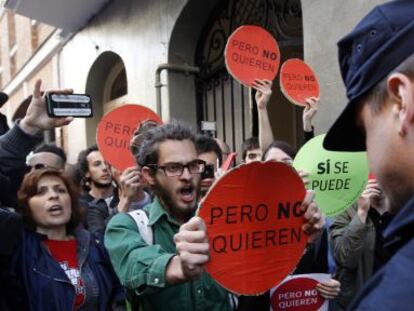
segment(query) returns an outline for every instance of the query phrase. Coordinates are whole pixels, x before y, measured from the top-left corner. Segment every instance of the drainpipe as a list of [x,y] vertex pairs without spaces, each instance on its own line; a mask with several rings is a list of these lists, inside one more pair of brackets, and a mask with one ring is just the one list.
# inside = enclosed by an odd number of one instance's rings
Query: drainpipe
[[183,65],[166,63],[167,64],[161,64],[157,67],[155,77],[156,99],[156,105],[157,113],[160,117],[162,120],[162,104],[161,91],[161,87],[166,86],[168,85],[166,84],[162,84],[161,81],[161,72],[164,70],[183,73],[187,75],[194,74],[198,74],[200,71],[200,67],[190,66],[186,64]]

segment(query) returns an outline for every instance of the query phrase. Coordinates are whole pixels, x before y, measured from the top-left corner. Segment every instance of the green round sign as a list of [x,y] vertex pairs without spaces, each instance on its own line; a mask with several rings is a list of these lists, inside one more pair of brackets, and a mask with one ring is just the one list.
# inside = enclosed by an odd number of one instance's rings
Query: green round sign
[[365,188],[368,178],[369,171],[368,166],[366,152],[340,152],[328,151],[324,149],[322,144],[325,135],[319,135],[308,142],[301,148],[295,158],[293,165],[297,170],[302,170],[309,173],[309,183],[306,187],[315,191],[315,199],[320,209],[329,217],[337,215],[344,211],[357,200]]

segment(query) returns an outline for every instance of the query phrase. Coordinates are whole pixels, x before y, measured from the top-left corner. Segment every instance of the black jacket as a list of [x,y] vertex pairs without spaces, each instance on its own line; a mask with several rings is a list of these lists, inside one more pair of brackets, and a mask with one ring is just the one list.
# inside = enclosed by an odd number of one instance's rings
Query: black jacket
[[27,172],[27,167],[25,163],[27,156],[34,147],[42,141],[43,137],[42,135],[36,136],[29,135],[21,130],[17,123],[14,127],[5,134],[0,137],[0,173],[8,178],[10,182],[8,191],[14,207],[16,204],[16,195],[25,173]]
[[30,151],[42,140],[42,136],[32,136],[23,132],[18,125],[16,125],[5,134],[0,136],[0,207],[0,241],[0,310],[27,310],[22,287],[13,273],[11,269],[11,264],[10,257],[13,253],[18,245],[21,238],[22,227],[20,217],[3,206],[16,207],[17,203],[16,194],[26,170],[25,160]]
[[9,129],[7,122],[7,120],[6,116],[0,113],[0,135],[2,135],[6,133]]
[[27,310],[26,301],[23,288],[17,277],[12,270],[12,263],[10,259],[13,253],[17,251],[18,246],[21,239],[22,226],[20,217],[6,208],[0,208],[0,289],[0,310],[4,311],[23,310]]

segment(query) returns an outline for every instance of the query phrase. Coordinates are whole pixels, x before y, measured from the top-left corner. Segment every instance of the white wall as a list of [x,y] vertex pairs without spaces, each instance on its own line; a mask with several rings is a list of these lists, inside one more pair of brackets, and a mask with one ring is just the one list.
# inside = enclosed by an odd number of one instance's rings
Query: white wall
[[364,16],[376,5],[388,1],[380,0],[348,1],[338,0],[302,0],[304,39],[304,56],[305,60],[315,71],[319,79],[321,90],[321,105],[316,120],[316,131],[320,133],[326,132],[346,105],[347,101],[344,86],[340,74],[337,55],[337,41],[350,32],[360,20]]
[[[117,0],[111,2],[88,26],[75,35],[71,41],[63,48],[60,61],[62,74],[62,86],[74,88],[75,92],[84,92],[89,70],[99,55],[103,52],[109,50],[118,54],[124,62],[126,68],[128,83],[128,94],[125,99],[127,103],[138,103],[149,107],[155,111],[156,107],[155,98],[155,70],[159,64],[168,62],[168,44],[174,24],[187,0],[142,0],[138,1],[130,0]],[[69,149],[68,162],[75,162],[77,154],[87,146],[84,120],[75,120],[68,129]],[[163,94],[163,105],[168,108],[168,93],[164,89]],[[164,119],[168,119],[170,110],[166,109],[162,112]]]
[[[170,62],[175,63],[186,62],[192,66],[194,62],[194,48],[203,24],[210,13],[211,8],[219,1],[183,0],[114,0],[86,27],[74,36],[63,49],[60,60],[62,83],[66,87],[73,87],[76,92],[84,92],[89,71],[94,62],[102,52],[110,50],[118,54],[125,64],[128,82],[128,94],[125,98],[125,102],[142,104],[156,111],[155,92],[155,72],[158,65]],[[364,15],[376,4],[386,2],[381,0],[350,1],[334,0],[302,0],[305,60],[313,67],[319,78],[321,86],[321,109],[316,121],[316,132],[325,132],[343,108],[346,101],[344,89],[339,73],[336,42],[353,28],[360,19]],[[161,81],[170,85],[162,88],[163,119],[168,120],[170,116],[176,118],[184,118],[191,122],[195,122],[195,98],[193,78],[172,73],[168,75],[164,70]],[[86,147],[87,143],[84,120],[76,120],[69,127],[69,162],[74,162],[78,152]],[[177,22],[177,31],[172,32]],[[174,41],[170,45],[170,37]]]

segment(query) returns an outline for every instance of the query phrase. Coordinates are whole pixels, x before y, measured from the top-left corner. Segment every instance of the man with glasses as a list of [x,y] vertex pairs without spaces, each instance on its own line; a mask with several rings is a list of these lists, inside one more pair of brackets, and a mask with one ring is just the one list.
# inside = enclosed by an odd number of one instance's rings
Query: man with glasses
[[[114,268],[122,283],[127,289],[130,295],[132,304],[132,310],[136,310],[140,307],[144,310],[194,310],[198,309],[209,310],[231,310],[227,292],[216,283],[212,279],[206,272],[200,273],[196,267],[197,260],[206,261],[206,255],[200,255],[194,260],[194,256],[189,256],[183,253],[177,254],[176,244],[173,236],[178,233],[182,225],[187,223],[194,215],[197,207],[201,175],[205,170],[205,162],[197,158],[194,135],[188,128],[180,124],[167,124],[149,130],[142,141],[137,159],[138,163],[142,169],[142,174],[151,187],[155,195],[153,202],[144,208],[148,214],[148,223],[153,233],[154,245],[149,245],[140,234],[133,218],[128,214],[121,213],[113,217],[107,227],[105,238],[105,244],[109,252]],[[195,239],[207,239],[202,234]],[[206,246],[201,243],[201,248]]]
[[64,153],[63,149],[53,144],[41,144],[33,150],[32,155],[28,157],[27,164],[31,171],[37,169],[46,168],[53,168],[59,170],[65,170],[66,158],[65,151]]

